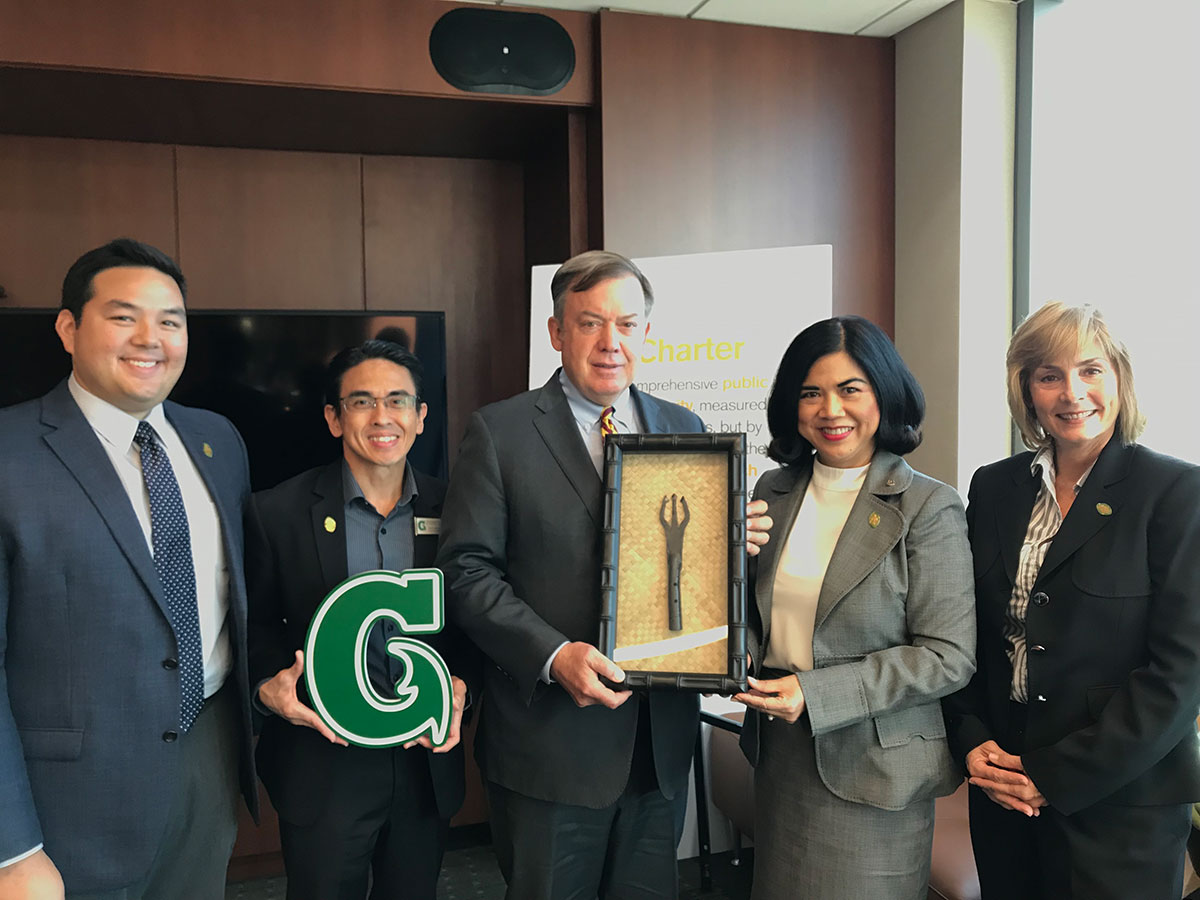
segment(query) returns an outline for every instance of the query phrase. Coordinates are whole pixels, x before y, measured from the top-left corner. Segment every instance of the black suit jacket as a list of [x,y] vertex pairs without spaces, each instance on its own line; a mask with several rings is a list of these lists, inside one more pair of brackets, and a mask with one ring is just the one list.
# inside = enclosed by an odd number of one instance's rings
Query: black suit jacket
[[[1024,767],[1052,806],[1067,815],[1101,801],[1132,805],[1173,804],[1200,799],[1200,746],[1195,725],[1200,706],[1200,468],[1135,445],[1123,447],[1115,437],[1103,450],[1048,551],[1033,588],[1026,620],[1029,700]],[[1006,733],[1011,669],[1001,631],[1039,481],[1030,473],[1031,452],[979,469],[972,481],[967,514],[975,568],[978,629],[978,671],[968,687],[945,702],[953,748],[960,759],[980,743]]]
[[[484,667],[484,688],[475,755],[488,779],[512,791],[541,800],[600,808],[615,802],[627,784],[637,731],[638,701],[630,700],[614,711],[600,706],[578,708],[563,688],[540,681],[541,669],[552,652],[564,641],[598,642],[601,601],[599,580],[603,513],[601,482],[583,442],[556,372],[543,387],[485,407],[472,415],[446,497],[439,564],[447,576],[449,614],[493,663]],[[668,798],[685,789],[698,721],[696,696],[653,692],[649,697],[654,757],[659,785]],[[633,390],[633,397],[648,433],[702,432],[701,419],[684,408]]]
[[[345,551],[345,534],[341,527],[331,534],[324,526],[327,516],[343,524],[345,501],[342,482],[342,460],[305,472],[269,490],[254,494],[247,530],[247,583],[250,602],[250,677],[252,686],[293,664],[295,650],[303,648],[307,629],[315,610],[331,589],[349,577]],[[332,744],[311,728],[293,725],[280,717],[266,716],[257,750],[259,773],[278,812],[285,820],[300,825],[312,824],[322,812],[339,767],[353,764],[354,749]],[[460,808],[464,793],[463,751],[460,745],[441,755],[418,747],[406,752],[426,754],[440,815],[447,819]],[[452,672],[471,684],[471,650],[451,626],[426,640],[445,658]],[[445,484],[414,469],[418,493],[414,503],[414,517],[440,518]],[[420,533],[413,538],[414,568],[431,567],[436,551],[437,535]],[[302,682],[298,687],[302,700],[309,701]]]

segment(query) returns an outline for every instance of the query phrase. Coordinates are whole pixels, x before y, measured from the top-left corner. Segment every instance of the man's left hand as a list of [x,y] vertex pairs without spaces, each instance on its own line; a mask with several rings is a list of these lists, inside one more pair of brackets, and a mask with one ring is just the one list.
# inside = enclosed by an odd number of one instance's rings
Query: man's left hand
[[773,525],[773,519],[767,515],[768,505],[765,500],[756,500],[748,503],[746,509],[747,540],[746,549],[748,555],[753,556],[760,552],[760,548],[769,541],[769,532]]
[[434,747],[430,737],[427,733],[417,739],[404,744],[404,749],[409,749],[415,746],[420,746],[431,750],[435,753],[446,753],[460,742],[461,722],[466,703],[466,697],[467,689],[464,681],[456,676],[451,676],[453,690],[452,715],[446,742],[440,746]]

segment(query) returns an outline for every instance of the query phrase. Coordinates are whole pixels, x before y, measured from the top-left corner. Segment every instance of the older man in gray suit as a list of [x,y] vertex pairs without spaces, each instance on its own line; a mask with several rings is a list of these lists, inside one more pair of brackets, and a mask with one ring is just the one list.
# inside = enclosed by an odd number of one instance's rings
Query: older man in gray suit
[[72,375],[42,398],[0,411],[0,898],[84,897],[117,900],[220,897],[235,832],[238,783],[250,804],[255,802],[245,648],[246,610],[242,573],[242,515],[250,490],[245,448],[233,425],[219,415],[163,402],[181,373],[188,352],[183,277],[173,260],[152,247],[122,238],[81,256],[67,273],[56,329],[73,362]]
[[[450,615],[494,663],[487,667],[475,753],[488,784],[493,837],[510,900],[548,900],[561,897],[670,898],[676,896],[676,800],[683,799],[698,719],[696,696],[670,693],[637,696],[605,685],[623,680],[623,672],[598,650],[602,440],[605,433],[702,432],[701,420],[683,407],[646,395],[631,385],[654,301],[648,280],[630,260],[611,252],[590,251],[567,261],[552,279],[554,314],[548,322],[551,343],[561,354],[562,366],[543,387],[484,408],[472,415],[445,501],[439,564],[447,576]],[[769,521],[752,521],[754,548],[765,541]]]

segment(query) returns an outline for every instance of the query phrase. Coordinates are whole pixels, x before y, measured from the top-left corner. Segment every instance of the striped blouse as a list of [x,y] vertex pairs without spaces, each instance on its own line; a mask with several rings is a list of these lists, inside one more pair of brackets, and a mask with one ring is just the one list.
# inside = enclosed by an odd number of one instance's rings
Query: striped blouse
[[[1040,473],[1041,481],[1021,548],[1017,574],[1008,608],[1004,617],[1003,634],[1007,644],[1006,651],[1012,666],[1011,700],[1024,703],[1028,701],[1028,683],[1025,622],[1030,595],[1047,552],[1063,521],[1063,516],[1057,502],[1054,484],[1056,476],[1053,447],[1044,447],[1036,453],[1031,464],[1031,472],[1036,478]],[[1090,466],[1074,485],[1074,493],[1078,494],[1091,471]]]

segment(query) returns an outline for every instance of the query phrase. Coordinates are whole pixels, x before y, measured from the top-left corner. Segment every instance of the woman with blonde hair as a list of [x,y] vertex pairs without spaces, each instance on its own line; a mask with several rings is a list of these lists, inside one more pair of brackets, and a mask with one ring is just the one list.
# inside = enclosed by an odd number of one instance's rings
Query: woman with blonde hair
[[972,479],[967,514],[975,573],[979,668],[968,687],[945,701],[951,746],[969,771],[971,834],[984,900],[1054,898],[1177,898],[1182,894],[1184,850],[1189,831],[1191,802],[1200,799],[1200,747],[1195,726],[1200,703],[1200,468],[1136,444],[1145,423],[1138,409],[1129,354],[1094,308],[1050,302],[1032,315],[1014,333],[1007,355],[1009,408],[1029,451],[980,469]]

